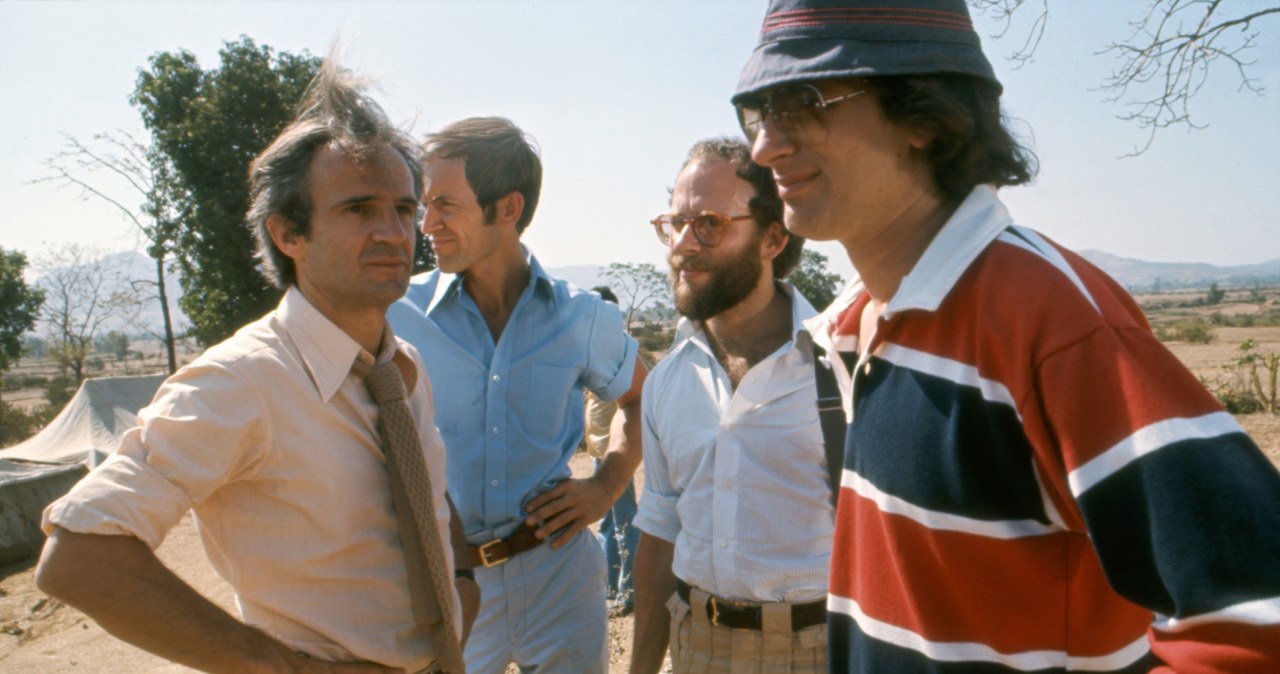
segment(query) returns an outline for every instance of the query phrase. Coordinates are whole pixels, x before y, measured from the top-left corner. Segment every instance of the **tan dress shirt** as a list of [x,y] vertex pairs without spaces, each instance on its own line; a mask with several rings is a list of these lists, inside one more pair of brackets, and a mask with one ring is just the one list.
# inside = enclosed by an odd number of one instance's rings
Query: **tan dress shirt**
[[584,437],[587,453],[597,459],[602,459],[608,450],[612,420],[617,410],[616,402],[604,402],[592,392],[586,390],[584,394],[585,404],[585,430]]
[[[168,379],[108,460],[44,513],[45,531],[55,525],[81,533],[134,535],[154,549],[187,511],[194,508],[207,553],[216,571],[234,587],[243,620],[296,649],[327,660],[366,660],[416,671],[435,660],[411,613],[405,567],[375,422],[377,408],[363,383],[349,372],[362,348],[314,308],[295,287],[289,290],[276,311],[247,326]],[[435,426],[430,385],[418,353],[388,330],[378,361],[396,357],[417,382],[406,379],[410,404],[431,474],[440,530],[448,532],[444,445]],[[453,555],[446,545],[450,571]]]

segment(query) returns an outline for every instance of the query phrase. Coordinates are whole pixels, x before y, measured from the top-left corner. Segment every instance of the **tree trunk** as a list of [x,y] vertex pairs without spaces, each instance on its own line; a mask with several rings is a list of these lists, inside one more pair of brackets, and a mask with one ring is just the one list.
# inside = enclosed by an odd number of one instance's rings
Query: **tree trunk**
[[176,371],[175,340],[172,327],[170,312],[167,300],[166,284],[163,263],[163,256],[155,258],[156,266],[158,295],[161,306],[164,328],[164,337],[163,341],[166,348],[168,363],[168,373],[172,376]]

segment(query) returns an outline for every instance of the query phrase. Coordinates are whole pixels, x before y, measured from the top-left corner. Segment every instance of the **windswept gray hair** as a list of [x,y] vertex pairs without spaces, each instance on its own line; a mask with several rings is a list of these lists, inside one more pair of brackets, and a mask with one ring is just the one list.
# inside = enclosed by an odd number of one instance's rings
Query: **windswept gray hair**
[[309,190],[309,171],[313,156],[322,148],[331,147],[360,163],[373,159],[389,146],[406,161],[411,173],[415,198],[421,198],[422,170],[416,145],[410,136],[392,125],[383,109],[371,98],[364,94],[366,83],[350,71],[339,66],[331,58],[324,61],[299,103],[297,116],[250,166],[250,207],[246,217],[255,234],[257,245],[256,254],[268,279],[282,290],[297,281],[293,261],[275,246],[266,225],[269,216],[277,213],[287,219],[293,231],[304,237],[308,235],[312,207]]

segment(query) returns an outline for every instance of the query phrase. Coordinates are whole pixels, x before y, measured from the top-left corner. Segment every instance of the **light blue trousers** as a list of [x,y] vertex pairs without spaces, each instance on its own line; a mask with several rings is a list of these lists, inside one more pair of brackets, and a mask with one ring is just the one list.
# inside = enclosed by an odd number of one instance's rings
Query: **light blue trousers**
[[608,633],[605,591],[605,562],[600,546],[589,530],[583,530],[561,550],[555,550],[545,544],[517,556],[498,566],[475,569],[482,595],[481,608],[464,651],[469,674],[502,674],[509,663],[515,663],[521,671],[542,674],[606,674]]

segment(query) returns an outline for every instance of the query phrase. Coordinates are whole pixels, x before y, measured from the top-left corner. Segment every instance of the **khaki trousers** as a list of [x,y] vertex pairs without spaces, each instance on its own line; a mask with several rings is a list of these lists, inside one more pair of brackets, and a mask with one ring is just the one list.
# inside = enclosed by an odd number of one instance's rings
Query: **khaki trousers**
[[690,602],[699,609],[694,610],[674,593],[666,605],[671,614],[669,647],[673,674],[826,674],[828,670],[827,641],[827,626],[823,624],[811,626],[794,633],[791,628],[791,604],[763,604],[763,630],[732,629],[711,623],[704,608],[709,597],[704,591],[692,587],[690,594]]

